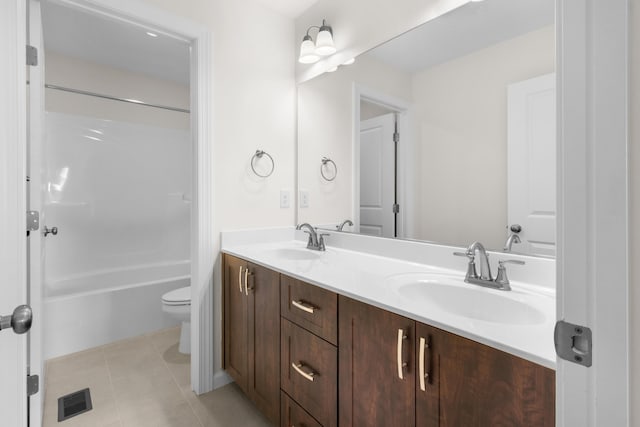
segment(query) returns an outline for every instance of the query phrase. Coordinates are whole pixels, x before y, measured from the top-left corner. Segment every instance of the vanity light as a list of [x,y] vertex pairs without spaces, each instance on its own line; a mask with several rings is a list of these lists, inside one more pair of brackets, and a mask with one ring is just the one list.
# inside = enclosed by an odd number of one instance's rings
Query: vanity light
[[[300,63],[309,64],[317,62],[320,58],[320,56],[326,56],[337,52],[334,44],[332,28],[326,24],[324,19],[321,26],[312,26],[308,28],[301,44],[299,60]],[[315,44],[309,33],[313,29],[319,29]]]

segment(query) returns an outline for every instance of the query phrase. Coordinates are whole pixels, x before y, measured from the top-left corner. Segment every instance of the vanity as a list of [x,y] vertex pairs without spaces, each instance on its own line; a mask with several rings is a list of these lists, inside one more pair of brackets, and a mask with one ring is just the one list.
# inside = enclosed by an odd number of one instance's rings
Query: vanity
[[[551,426],[555,424],[555,358],[553,343],[555,299],[552,290],[513,280],[511,292],[489,289],[463,282],[465,261],[453,256],[451,248],[406,241],[389,241],[376,247],[375,238],[345,234],[328,236],[337,246],[327,245],[326,252],[306,249],[306,235],[290,229],[277,238],[255,238],[259,232],[223,232],[224,330],[224,367],[237,384],[274,425],[288,426],[497,426]],[[420,257],[437,260],[436,266],[413,261]],[[544,264],[530,268],[545,269]]]

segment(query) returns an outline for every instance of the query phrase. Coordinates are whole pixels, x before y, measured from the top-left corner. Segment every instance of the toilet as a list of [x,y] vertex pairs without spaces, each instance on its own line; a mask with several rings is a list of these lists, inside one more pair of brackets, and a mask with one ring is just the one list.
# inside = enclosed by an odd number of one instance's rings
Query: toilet
[[163,311],[169,314],[182,323],[179,345],[179,352],[185,354],[190,354],[190,335],[191,291],[190,285],[188,286],[167,292],[162,297],[162,301]]

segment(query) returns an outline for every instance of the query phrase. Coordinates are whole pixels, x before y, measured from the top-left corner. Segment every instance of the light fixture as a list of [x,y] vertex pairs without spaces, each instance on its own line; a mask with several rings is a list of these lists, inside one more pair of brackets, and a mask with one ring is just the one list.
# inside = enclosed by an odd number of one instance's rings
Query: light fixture
[[[300,47],[299,63],[309,64],[319,60],[321,56],[331,55],[337,51],[334,44],[332,28],[323,21],[321,26],[310,26],[307,30]],[[315,44],[309,32],[313,29],[317,29],[318,33],[316,39]]]

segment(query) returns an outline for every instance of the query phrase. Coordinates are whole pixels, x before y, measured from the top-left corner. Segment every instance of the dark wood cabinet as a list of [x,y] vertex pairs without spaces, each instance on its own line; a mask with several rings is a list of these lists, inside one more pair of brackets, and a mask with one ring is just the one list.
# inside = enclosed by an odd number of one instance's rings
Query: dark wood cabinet
[[337,347],[285,319],[282,319],[281,330],[281,356],[282,360],[281,371],[281,388],[325,427],[337,427]]
[[389,426],[397,426],[410,427],[415,425],[415,322],[409,319],[345,297],[339,296],[339,423],[340,427]]
[[225,311],[224,318],[225,342],[225,368],[247,395],[274,425],[280,425],[280,290],[279,273],[225,254],[224,263],[225,267],[224,290]]
[[281,427],[321,427],[323,426],[299,405],[289,397],[286,393],[282,392],[281,397]]
[[[417,322],[417,337],[416,360],[424,364],[418,367],[418,379],[416,383],[416,425],[420,427],[453,426],[480,427],[504,426],[523,427],[542,427],[555,425],[555,374],[552,370],[493,348]],[[424,384],[420,384],[420,374],[425,374]]]

